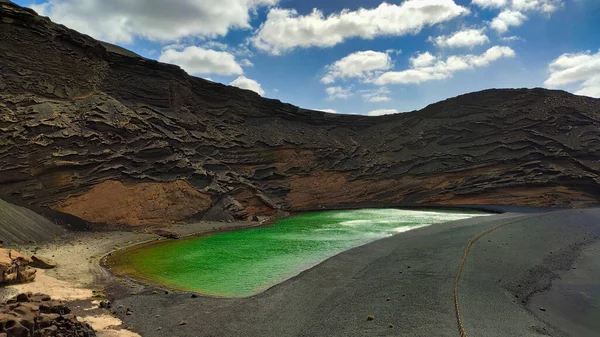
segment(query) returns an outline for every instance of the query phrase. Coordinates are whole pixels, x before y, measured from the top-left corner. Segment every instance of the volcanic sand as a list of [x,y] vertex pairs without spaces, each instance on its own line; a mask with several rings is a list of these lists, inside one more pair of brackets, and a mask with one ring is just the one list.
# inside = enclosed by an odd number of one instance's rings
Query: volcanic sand
[[[508,213],[464,220],[417,229],[346,251],[297,276],[253,297],[237,299],[214,298],[183,293],[165,293],[150,286],[117,300],[114,304],[121,319],[143,336],[428,336],[460,336],[454,305],[454,286],[456,274],[468,242],[480,233],[494,226],[511,223],[484,236],[474,244],[467,258],[458,287],[459,309],[464,328],[469,336],[503,337],[508,336],[598,336],[597,318],[599,313],[598,301],[600,272],[598,251],[600,236],[600,208],[533,214]],[[577,308],[577,314],[564,314],[565,308]],[[125,316],[125,308],[130,308],[133,313]],[[374,315],[374,320],[367,320],[367,315]]]

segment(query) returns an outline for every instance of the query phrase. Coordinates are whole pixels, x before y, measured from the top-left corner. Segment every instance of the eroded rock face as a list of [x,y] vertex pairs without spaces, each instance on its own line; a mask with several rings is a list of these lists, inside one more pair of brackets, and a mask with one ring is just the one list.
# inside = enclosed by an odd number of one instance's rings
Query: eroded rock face
[[0,248],[0,285],[6,285],[11,284],[32,282],[35,278],[36,274],[36,270],[29,267],[32,261],[31,259],[12,249]]
[[7,336],[39,337],[48,336],[81,337],[91,337],[96,336],[95,331],[86,323],[79,322],[74,315],[70,314],[70,309],[61,302],[52,300],[48,295],[27,293],[22,293],[4,303],[0,304],[0,334]]
[[117,181],[109,180],[95,185],[82,195],[71,197],[61,203],[56,207],[60,211],[74,215],[91,222],[99,222],[113,224],[121,224],[134,226],[141,225],[149,225],[169,221],[176,221],[185,219],[210,208],[212,203],[210,195],[200,192],[185,181],[142,183],[127,184]]
[[0,2],[0,196],[9,195],[35,205],[44,205],[96,222],[120,223],[134,225],[176,221],[194,215],[248,219],[280,210],[299,210],[336,207],[343,205],[500,204],[543,206],[586,206],[600,203],[600,100],[540,89],[489,90],[456,97],[410,113],[377,117],[338,115],[308,110],[261,97],[254,93],[189,76],[177,67],[145,59],[77,33],[8,2]]

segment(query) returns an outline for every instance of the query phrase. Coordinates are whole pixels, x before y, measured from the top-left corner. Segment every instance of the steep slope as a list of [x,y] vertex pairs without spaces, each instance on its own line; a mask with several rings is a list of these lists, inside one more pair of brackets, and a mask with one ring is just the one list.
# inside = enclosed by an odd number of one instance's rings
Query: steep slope
[[17,198],[36,206],[46,206],[93,222],[138,225],[175,221],[205,214],[242,218],[272,213],[277,209],[297,210],[345,206],[437,204],[498,204],[552,206],[584,206],[600,203],[600,100],[541,89],[491,90],[459,96],[410,113],[377,117],[337,115],[307,110],[262,97],[250,91],[230,87],[187,75],[178,67],[149,60],[115,46],[101,43],[6,1],[0,0],[0,189],[0,194]]
[[32,242],[42,242],[49,241],[66,233],[66,230],[62,227],[57,225],[46,218],[26,208],[12,204],[0,199],[0,237],[4,246],[8,246],[13,243],[18,244],[28,244]]

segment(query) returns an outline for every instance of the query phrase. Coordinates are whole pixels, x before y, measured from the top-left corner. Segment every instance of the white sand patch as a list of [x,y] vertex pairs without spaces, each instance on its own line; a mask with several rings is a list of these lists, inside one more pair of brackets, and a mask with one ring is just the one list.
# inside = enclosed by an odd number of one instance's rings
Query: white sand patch
[[56,279],[56,278],[46,275],[45,270],[38,270],[34,281],[29,283],[13,285],[6,287],[15,293],[31,292],[34,293],[43,293],[48,295],[52,298],[58,300],[70,301],[75,300],[82,300],[91,298],[93,294],[92,290],[78,287],[72,283]]

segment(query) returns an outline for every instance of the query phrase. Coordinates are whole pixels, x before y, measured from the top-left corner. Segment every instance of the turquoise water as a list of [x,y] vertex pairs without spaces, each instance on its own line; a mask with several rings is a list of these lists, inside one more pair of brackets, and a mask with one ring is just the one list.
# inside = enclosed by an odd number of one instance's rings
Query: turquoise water
[[273,226],[219,233],[147,246],[120,254],[111,262],[116,272],[128,274],[158,283],[168,287],[216,296],[237,297],[249,296],[260,292],[322,262],[328,258],[354,247],[409,230],[425,226],[483,215],[484,213],[447,211],[423,211],[388,209],[367,209],[359,210],[316,212],[280,220]]

